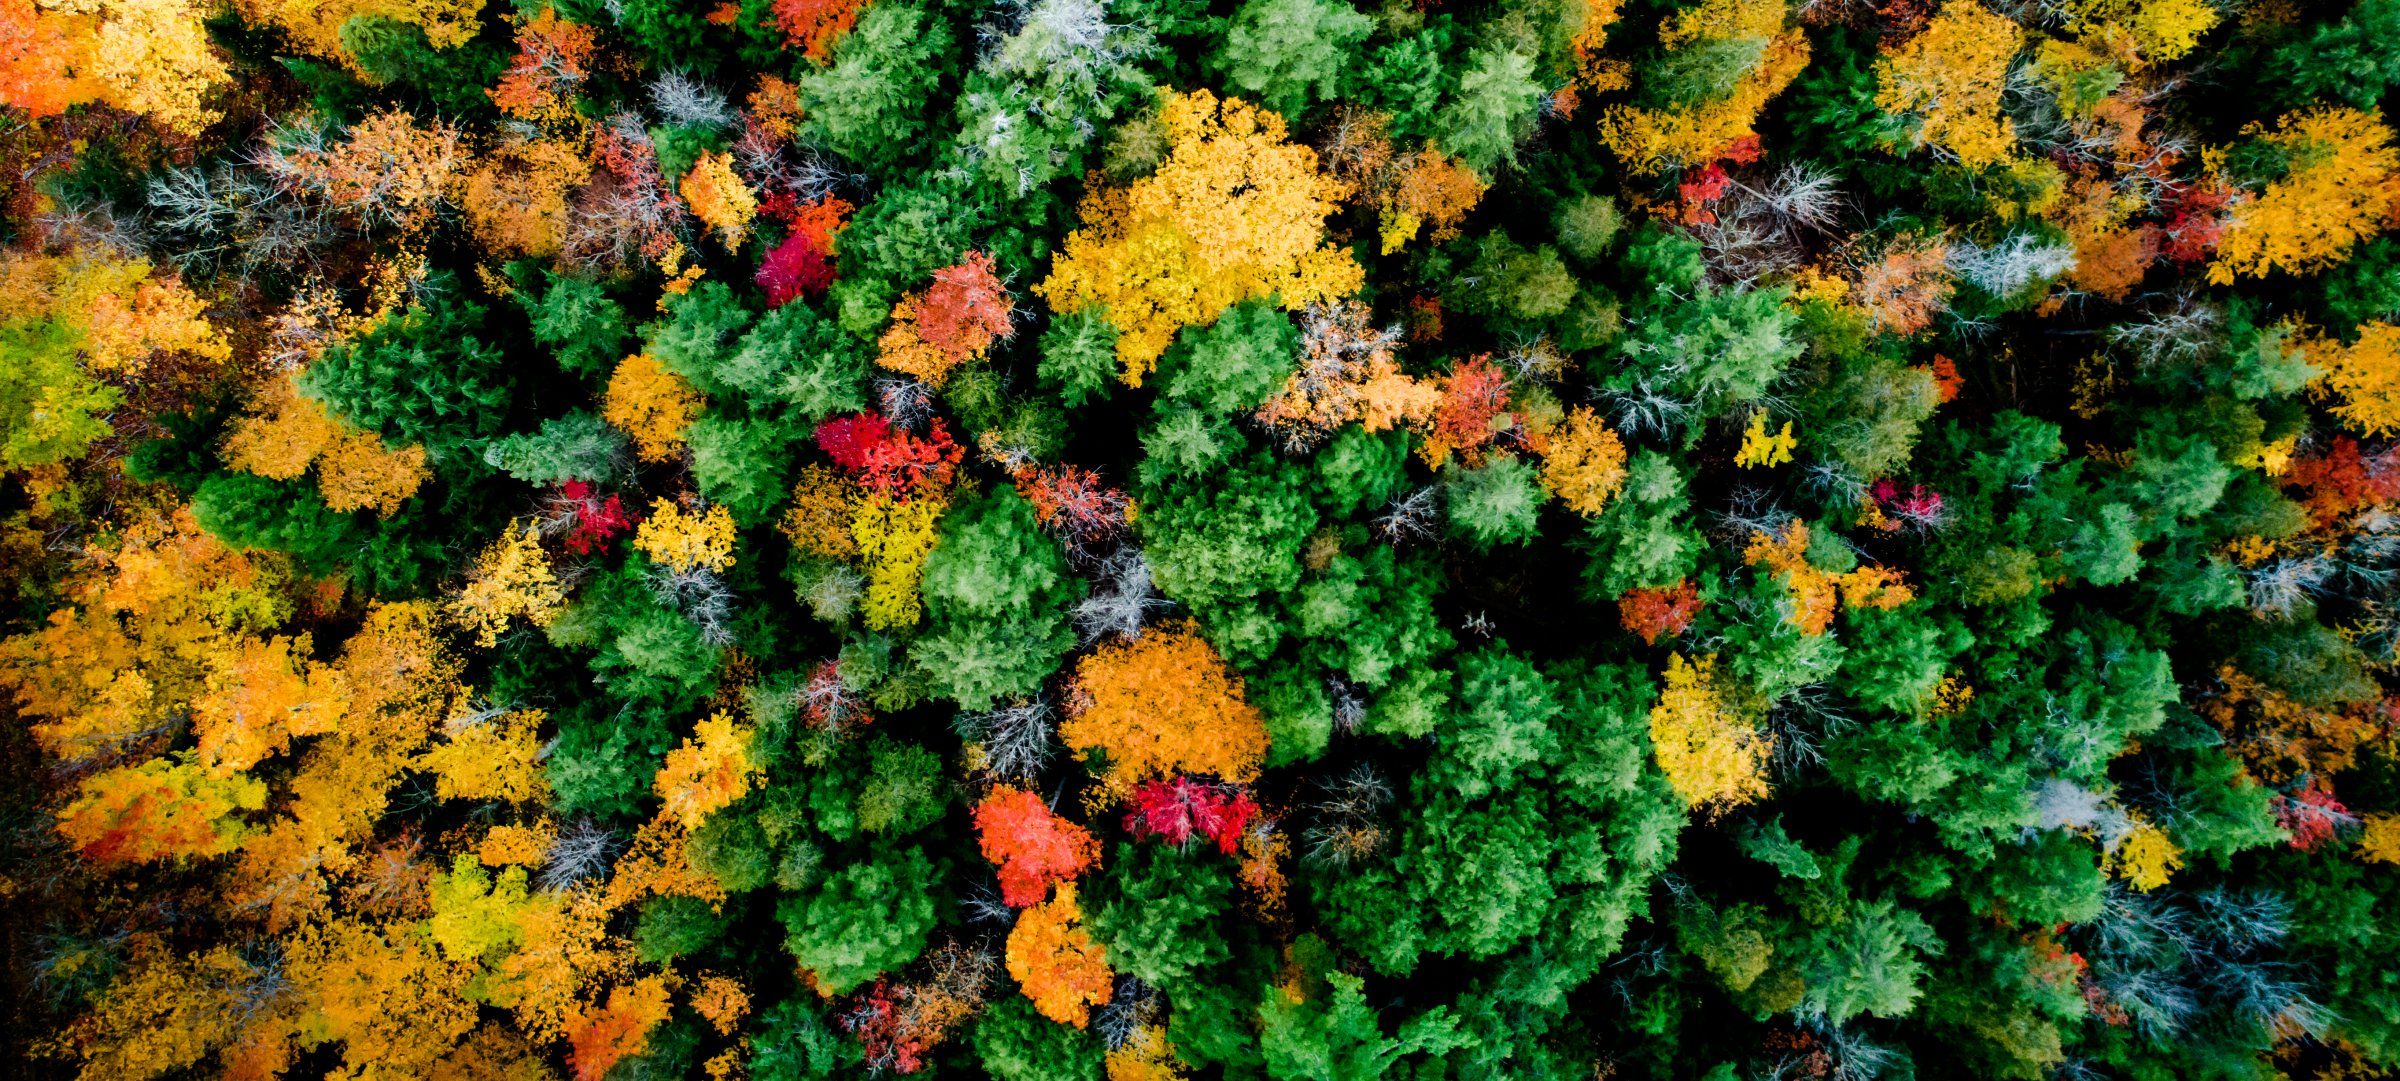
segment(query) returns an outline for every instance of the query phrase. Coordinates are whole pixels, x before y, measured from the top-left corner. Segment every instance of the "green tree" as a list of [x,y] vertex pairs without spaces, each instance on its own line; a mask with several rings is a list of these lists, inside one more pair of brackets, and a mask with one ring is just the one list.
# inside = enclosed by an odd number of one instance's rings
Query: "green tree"
[[1216,59],[1231,89],[1295,121],[1311,103],[1338,98],[1357,59],[1357,49],[1375,27],[1373,19],[1336,0],[1245,0],[1232,17]]
[[814,972],[823,987],[842,995],[882,973],[899,968],[922,953],[935,923],[938,868],[921,850],[908,847],[875,859],[852,864],[830,875],[822,885],[804,895],[787,898],[777,907],[777,917],[787,931],[786,945],[800,964]]
[[929,688],[972,709],[989,708],[997,699],[1033,695],[1077,641],[1068,621],[1069,608],[1084,592],[1080,581],[1068,575],[1058,544],[1040,530],[1030,505],[1011,488],[1004,487],[949,510],[941,524],[941,539],[926,561],[923,591],[930,621],[929,632],[911,646],[910,658],[925,671]]

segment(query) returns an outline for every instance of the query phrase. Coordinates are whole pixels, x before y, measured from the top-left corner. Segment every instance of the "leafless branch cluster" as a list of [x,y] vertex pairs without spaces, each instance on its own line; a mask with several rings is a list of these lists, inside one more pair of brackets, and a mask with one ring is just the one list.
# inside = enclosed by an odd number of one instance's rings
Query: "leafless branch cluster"
[[660,602],[682,614],[698,628],[704,641],[720,647],[732,641],[731,619],[735,596],[730,586],[716,573],[699,564],[680,570],[664,564],[651,564],[645,572],[646,582]]
[[671,124],[719,128],[731,126],[738,117],[723,93],[678,70],[659,72],[646,90],[653,110]]
[[1386,838],[1380,814],[1393,798],[1391,787],[1371,765],[1361,764],[1345,775],[1317,782],[1318,798],[1309,806],[1311,822],[1301,836],[1304,858],[1325,866],[1344,867],[1378,852]]
[[1093,575],[1096,585],[1076,607],[1073,617],[1086,645],[1112,635],[1129,639],[1138,638],[1150,615],[1170,609],[1173,604],[1158,593],[1146,558],[1137,546],[1124,544],[1102,560]]
[[1764,276],[1794,269],[1804,261],[1811,247],[1833,234],[1845,204],[1831,174],[1809,164],[1786,165],[1755,186],[1735,177],[1726,195],[1710,206],[1712,220],[1693,225],[1693,236],[1701,242],[1711,275],[1721,284],[1749,284]]
[[563,826],[545,854],[544,862],[536,879],[542,889],[558,890],[605,877],[617,857],[625,848],[625,841],[619,834],[590,818],[580,817],[569,821]]
[[1391,500],[1371,522],[1372,529],[1385,541],[1396,546],[1413,542],[1429,542],[1436,538],[1440,509],[1440,489],[1438,485],[1427,485],[1405,492]]
[[1053,738],[1053,708],[1047,700],[1038,696],[988,711],[959,713],[953,723],[962,738],[982,745],[984,768],[997,780],[1025,783],[1033,782],[1057,754],[1058,748]]

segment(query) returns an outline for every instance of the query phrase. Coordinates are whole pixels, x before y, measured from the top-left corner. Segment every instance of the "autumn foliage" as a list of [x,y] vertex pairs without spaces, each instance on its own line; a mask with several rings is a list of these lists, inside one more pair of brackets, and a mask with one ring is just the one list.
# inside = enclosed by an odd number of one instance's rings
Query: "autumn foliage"
[[1212,647],[1189,624],[1153,629],[1135,640],[1103,643],[1077,664],[1069,719],[1060,726],[1060,738],[1081,757],[1101,759],[1111,784],[1129,788],[1141,779],[1178,774],[1206,774],[1241,784],[1256,777],[1269,742],[1259,711],[1243,698],[1243,685]]
[[984,857],[998,867],[1003,899],[1009,906],[1022,908],[1041,902],[1052,883],[1069,882],[1098,863],[1098,844],[1085,828],[1056,816],[1038,796],[1029,791],[1003,786],[996,788],[974,808],[973,818]]

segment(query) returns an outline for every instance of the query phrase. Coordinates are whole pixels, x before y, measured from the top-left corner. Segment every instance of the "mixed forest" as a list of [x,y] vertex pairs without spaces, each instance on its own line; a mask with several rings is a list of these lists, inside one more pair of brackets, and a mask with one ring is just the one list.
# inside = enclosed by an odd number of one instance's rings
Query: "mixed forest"
[[2400,0],[440,0],[0,0],[0,1058],[29,1078],[819,1081],[907,1075],[1022,1081],[2235,1081],[2363,1081],[2400,1071],[2400,145],[2383,105],[2400,83]]

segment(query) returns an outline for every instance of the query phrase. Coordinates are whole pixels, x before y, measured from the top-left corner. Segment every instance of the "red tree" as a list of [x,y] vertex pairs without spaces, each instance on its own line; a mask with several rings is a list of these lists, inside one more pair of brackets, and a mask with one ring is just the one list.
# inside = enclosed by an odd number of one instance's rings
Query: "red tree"
[[1084,827],[1057,817],[1035,793],[1006,786],[995,788],[973,811],[983,855],[997,866],[1005,904],[1020,908],[1041,903],[1053,882],[1073,879],[1098,861],[1098,843]]

